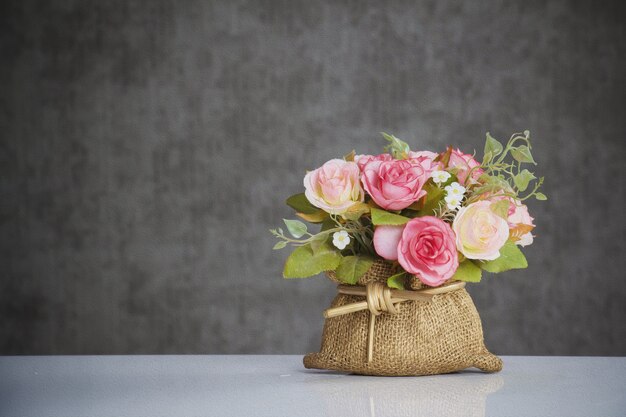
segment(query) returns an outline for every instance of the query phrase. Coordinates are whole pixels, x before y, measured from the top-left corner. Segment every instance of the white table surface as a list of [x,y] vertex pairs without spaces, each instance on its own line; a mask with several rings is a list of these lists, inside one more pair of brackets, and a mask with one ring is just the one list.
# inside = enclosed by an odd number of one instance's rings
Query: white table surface
[[0,357],[0,416],[272,416],[336,416],[340,417],[425,416],[626,416],[626,357],[503,357],[504,370],[496,374],[484,374],[472,369],[455,374],[421,377],[368,377],[305,369],[299,356],[230,355],[226,356],[80,356]]

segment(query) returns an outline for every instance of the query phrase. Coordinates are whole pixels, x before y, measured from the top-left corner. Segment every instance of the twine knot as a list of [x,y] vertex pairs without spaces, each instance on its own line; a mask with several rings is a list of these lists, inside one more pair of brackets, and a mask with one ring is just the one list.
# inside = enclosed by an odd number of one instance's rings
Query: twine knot
[[391,289],[379,282],[370,282],[366,284],[366,300],[368,309],[372,315],[377,316],[383,312],[387,312],[391,314],[395,314],[399,311],[397,306],[392,301]]

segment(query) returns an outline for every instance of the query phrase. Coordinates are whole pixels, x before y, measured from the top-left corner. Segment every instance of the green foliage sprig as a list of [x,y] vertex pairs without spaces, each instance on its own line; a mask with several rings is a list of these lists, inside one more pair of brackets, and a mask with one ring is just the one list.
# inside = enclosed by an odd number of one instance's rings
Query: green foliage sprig
[[[478,200],[482,194],[489,193],[514,198],[522,202],[534,196],[538,200],[546,200],[548,196],[538,191],[544,182],[544,177],[537,178],[526,166],[536,164],[531,152],[530,132],[527,130],[522,133],[514,133],[505,146],[487,132],[482,164],[474,169],[481,168],[484,172],[480,179],[480,185],[472,187],[472,194],[468,199],[468,203]],[[531,185],[531,192],[526,192]]]

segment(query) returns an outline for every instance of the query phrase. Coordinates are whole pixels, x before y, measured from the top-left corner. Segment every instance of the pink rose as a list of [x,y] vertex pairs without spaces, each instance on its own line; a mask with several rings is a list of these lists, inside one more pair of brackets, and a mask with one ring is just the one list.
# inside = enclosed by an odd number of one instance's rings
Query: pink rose
[[527,246],[533,243],[533,236],[531,231],[535,226],[533,223],[534,218],[530,216],[527,206],[517,200],[513,200],[510,205],[507,222],[508,222],[510,230],[510,235],[515,239],[515,243],[521,246]]
[[383,258],[389,260],[398,260],[398,244],[402,236],[404,226],[377,226],[375,229],[373,241],[375,252]]
[[513,225],[522,224],[533,225],[534,218],[530,216],[527,206],[518,200],[511,199],[511,203],[509,207],[508,216],[508,220],[509,224]]
[[409,151],[407,160],[420,164],[424,169],[426,169],[429,175],[434,171],[439,170],[443,170],[443,163],[434,161],[439,155],[436,153],[429,151]]
[[393,160],[392,154],[386,153],[376,155],[354,155],[354,162],[356,162],[359,167],[362,172],[366,164],[372,161],[389,161]]
[[500,255],[499,251],[509,238],[509,226],[506,220],[494,213],[490,207],[493,202],[486,200],[482,200],[460,208],[454,220],[452,227],[456,235],[456,241],[457,249],[469,259],[492,260],[497,259]]
[[408,154],[408,158],[406,159],[420,158],[424,157],[425,158],[429,158],[427,159],[433,160],[439,156],[437,153],[430,151],[409,151]]
[[360,183],[360,171],[356,163],[352,162],[348,162],[341,159],[332,159],[316,170],[308,172],[304,179],[305,195],[311,204],[329,213],[336,214],[341,214],[345,212],[355,203],[364,201],[364,192]]
[[448,163],[448,168],[456,168],[457,170],[456,176],[462,185],[466,185],[467,178],[471,170],[471,180],[474,181],[478,179],[482,174],[483,170],[479,168],[472,170],[472,168],[480,166],[480,163],[475,160],[471,154],[465,154],[458,149],[456,150],[452,149]]
[[494,202],[505,200],[509,201],[509,205],[507,219],[510,237],[520,246],[527,246],[533,243],[533,236],[531,232],[535,226],[533,223],[534,218],[530,216],[527,206],[520,201],[511,197],[501,196],[494,197],[487,193],[480,198]]
[[362,181],[365,189],[376,203],[382,208],[390,210],[400,210],[407,207],[425,195],[427,193],[422,188],[429,177],[428,173],[421,165],[412,163],[406,160],[393,160],[391,161],[372,161],[366,164],[363,171]]
[[459,265],[454,233],[448,224],[436,217],[426,216],[410,220],[405,226],[397,247],[398,253],[398,262],[407,272],[415,275],[425,284],[431,286],[438,286],[453,276]]

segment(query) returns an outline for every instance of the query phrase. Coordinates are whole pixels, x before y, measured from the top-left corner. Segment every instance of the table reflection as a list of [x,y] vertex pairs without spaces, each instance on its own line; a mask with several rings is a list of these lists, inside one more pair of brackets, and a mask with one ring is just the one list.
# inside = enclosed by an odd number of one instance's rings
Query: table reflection
[[[350,375],[331,379],[327,378],[310,378],[305,380],[310,392],[318,396],[318,400],[325,405],[329,416],[345,417],[350,416],[372,417],[391,416],[443,416],[484,417],[485,413],[487,396],[501,389],[505,382],[499,374],[486,374],[478,372],[465,371],[460,373],[444,375],[416,377],[369,377]],[[311,374],[329,375],[323,371],[310,371]]]

